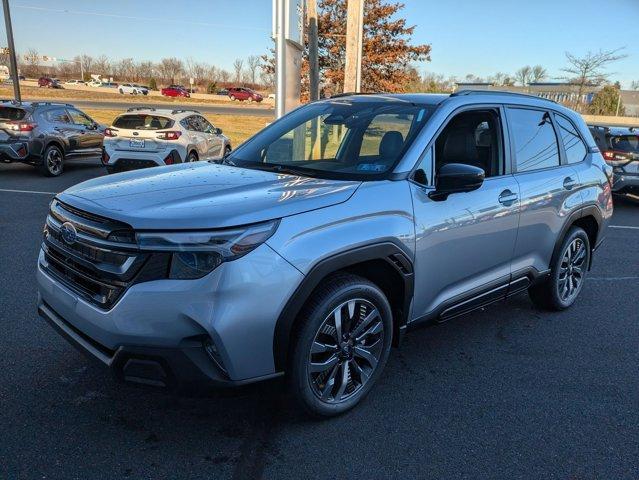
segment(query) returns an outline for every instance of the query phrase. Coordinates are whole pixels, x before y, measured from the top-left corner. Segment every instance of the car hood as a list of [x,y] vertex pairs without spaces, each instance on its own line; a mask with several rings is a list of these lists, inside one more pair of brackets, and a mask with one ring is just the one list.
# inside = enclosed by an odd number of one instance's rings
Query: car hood
[[228,227],[275,219],[329,206],[348,200],[361,182],[320,179],[240,168],[204,162],[198,162],[165,167],[157,167],[96,178],[71,187],[57,196],[61,201],[88,212],[127,223],[136,229],[192,229]]

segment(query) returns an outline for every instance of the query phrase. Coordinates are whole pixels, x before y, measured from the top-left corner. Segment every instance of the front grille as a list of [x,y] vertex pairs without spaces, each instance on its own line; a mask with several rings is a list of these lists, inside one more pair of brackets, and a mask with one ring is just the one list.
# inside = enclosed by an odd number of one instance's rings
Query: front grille
[[[110,234],[117,231],[117,238],[134,239],[134,232],[128,225],[81,211],[54,199],[45,225],[43,245],[44,259],[42,267],[50,274],[94,305],[104,309],[110,309],[133,282],[150,255],[139,252],[135,243],[117,243],[110,240]],[[63,237],[62,228],[67,223],[72,225],[77,233],[75,240]]]

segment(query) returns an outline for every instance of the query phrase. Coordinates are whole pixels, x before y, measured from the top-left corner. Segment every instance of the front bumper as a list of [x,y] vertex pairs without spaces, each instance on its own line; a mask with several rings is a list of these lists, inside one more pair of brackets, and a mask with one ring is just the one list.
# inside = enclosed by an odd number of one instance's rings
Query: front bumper
[[[37,273],[39,313],[75,346],[112,369],[115,375],[124,380],[167,386],[189,386],[193,384],[234,385],[253,382],[276,376],[273,351],[273,339],[276,320],[288,299],[302,279],[302,275],[268,246],[262,245],[248,255],[232,262],[224,263],[210,274],[198,280],[157,280],[131,285],[111,309],[105,310],[93,305],[47,272],[42,266],[44,257],[41,251]],[[215,345],[218,357],[211,356],[205,347],[210,342]]]

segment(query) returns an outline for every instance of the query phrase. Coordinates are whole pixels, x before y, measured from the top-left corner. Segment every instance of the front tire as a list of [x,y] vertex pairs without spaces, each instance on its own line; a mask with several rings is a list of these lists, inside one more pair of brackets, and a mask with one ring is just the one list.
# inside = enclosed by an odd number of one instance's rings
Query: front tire
[[326,417],[338,415],[354,407],[365,397],[381,374],[389,355],[392,337],[392,319],[391,308],[383,292],[373,283],[359,276],[345,274],[331,278],[309,298],[299,317],[299,323],[294,332],[289,378],[292,394],[305,410],[316,416]]
[[190,151],[187,156],[186,161],[187,163],[196,162],[198,161],[198,157],[196,152],[194,151]]
[[54,177],[58,176],[63,172],[64,166],[64,155],[61,149],[54,145],[50,145],[45,150],[43,157],[43,162],[40,166],[40,169],[43,174],[48,177]]
[[529,288],[529,295],[534,304],[543,309],[557,311],[569,308],[575,301],[582,290],[586,274],[590,264],[591,249],[588,236],[582,228],[573,226],[565,236],[551,266],[550,276],[542,283]]

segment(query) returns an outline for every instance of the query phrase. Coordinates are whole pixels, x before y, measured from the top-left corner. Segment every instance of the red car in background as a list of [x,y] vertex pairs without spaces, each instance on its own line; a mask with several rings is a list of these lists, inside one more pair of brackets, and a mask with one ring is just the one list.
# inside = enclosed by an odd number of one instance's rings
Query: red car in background
[[160,89],[163,96],[176,97],[190,97],[189,92],[183,87],[179,85],[169,85],[168,87]]
[[63,88],[62,86],[57,79],[48,77],[40,77],[38,81],[38,87],[55,88]]
[[256,102],[260,102],[263,100],[263,96],[251,89],[242,87],[234,87],[228,89],[228,95],[231,100],[238,100],[242,101],[246,100],[250,102],[254,101]]

